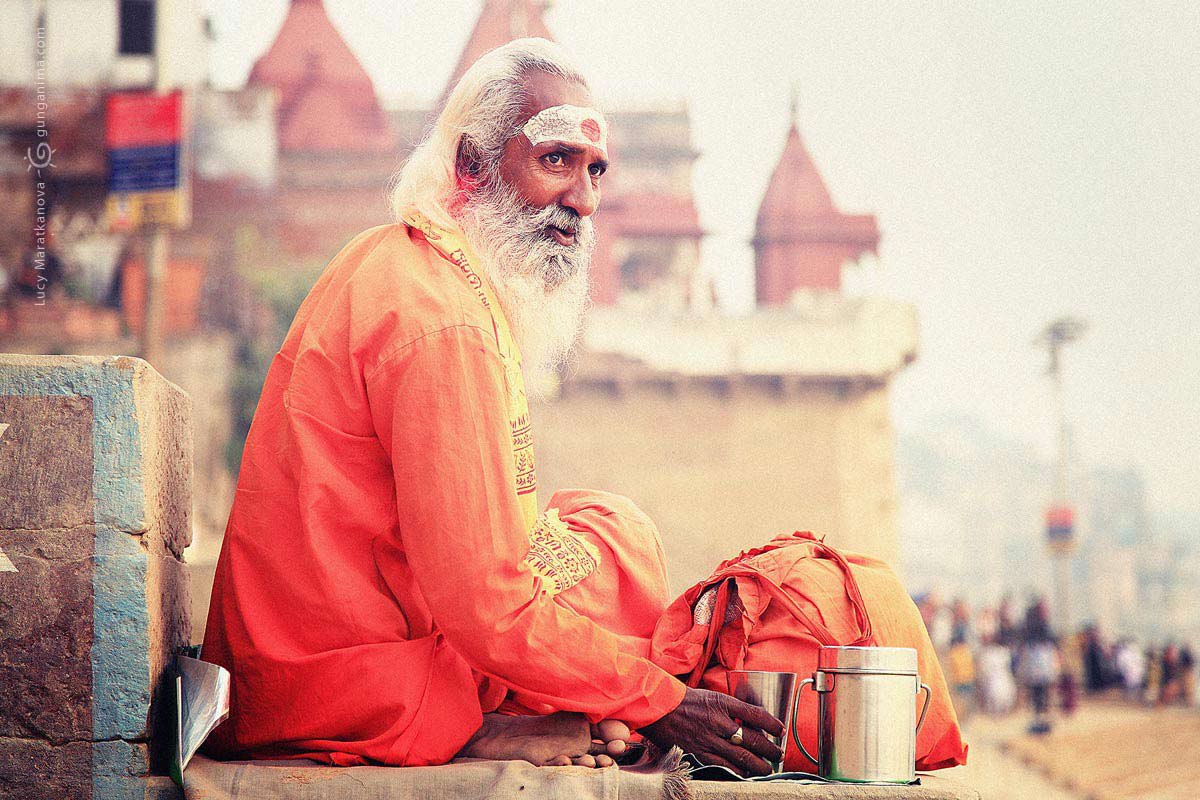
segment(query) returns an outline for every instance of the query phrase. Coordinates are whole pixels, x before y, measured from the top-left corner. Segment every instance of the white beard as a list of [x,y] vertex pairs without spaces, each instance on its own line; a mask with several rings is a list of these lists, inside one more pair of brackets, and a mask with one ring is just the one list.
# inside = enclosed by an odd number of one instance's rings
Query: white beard
[[[492,187],[482,189],[463,206],[457,218],[464,234],[482,262],[480,266],[492,284],[521,351],[524,364],[531,375],[558,370],[569,361],[580,331],[583,317],[588,304],[589,281],[588,268],[595,241],[593,222],[557,205],[532,210],[509,189],[496,181]],[[566,247],[549,236],[546,229],[552,226],[575,231],[575,241]]]

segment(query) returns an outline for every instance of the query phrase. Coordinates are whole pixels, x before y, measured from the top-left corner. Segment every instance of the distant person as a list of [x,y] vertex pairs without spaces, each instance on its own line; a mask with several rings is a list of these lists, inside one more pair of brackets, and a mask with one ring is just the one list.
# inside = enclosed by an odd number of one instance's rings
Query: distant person
[[948,650],[952,642],[954,627],[954,616],[952,610],[935,596],[931,601],[931,616],[928,629],[932,643],[939,654],[944,655]]
[[998,615],[995,608],[988,606],[983,606],[976,616],[974,628],[977,641],[981,646],[984,641],[995,641],[999,633]]
[[1161,697],[1162,687],[1162,673],[1163,669],[1161,653],[1155,646],[1148,646],[1145,651],[1146,669],[1146,678],[1142,698],[1142,702],[1147,705],[1156,705]]
[[1053,638],[1050,616],[1049,606],[1045,598],[1035,598],[1026,610],[1021,636],[1023,641]]
[[1093,694],[1103,691],[1108,685],[1108,668],[1105,662],[1105,655],[1099,632],[1095,625],[1089,625],[1084,630],[1084,681],[1086,693]]
[[1162,688],[1159,699],[1159,705],[1170,705],[1180,702],[1184,696],[1183,677],[1184,672],[1181,657],[1180,648],[1172,642],[1164,648],[1161,658],[1162,668]]
[[955,710],[960,720],[968,717],[975,707],[976,671],[975,659],[971,647],[968,643],[965,632],[954,638],[947,653],[947,674],[951,687]]
[[963,598],[958,598],[953,602],[952,613],[952,621],[951,645],[957,642],[961,642],[972,648],[977,644],[975,628],[973,624],[971,610],[969,605]]
[[1184,645],[1180,648],[1179,663],[1181,684],[1180,688],[1182,704],[1188,707],[1193,707],[1195,698],[1196,664],[1190,645]]
[[1030,606],[1026,614],[1026,625],[1022,644],[1018,657],[1017,676],[1027,691],[1034,709],[1034,718],[1029,729],[1031,733],[1041,734],[1050,732],[1051,726],[1048,714],[1050,707],[1052,689],[1059,677],[1060,663],[1057,644],[1051,633],[1048,620],[1048,608],[1044,601],[1039,600]]
[[1083,670],[1083,663],[1082,652],[1083,646],[1080,633],[1063,638],[1059,648],[1060,672],[1057,687],[1060,707],[1064,715],[1070,716],[1077,710],[1079,699],[1080,676]]
[[1012,668],[1013,656],[1009,647],[1001,643],[996,633],[984,638],[978,659],[979,686],[981,707],[989,714],[997,715],[1010,713],[1015,705],[1017,697],[1017,687]]
[[1126,638],[1118,642],[1114,655],[1117,667],[1120,674],[1123,692],[1127,700],[1136,701],[1142,696],[1146,672],[1145,654],[1131,641]]
[[1016,605],[1011,595],[1005,595],[1001,600],[998,611],[999,643],[1014,650],[1021,641],[1021,625],[1017,616]]

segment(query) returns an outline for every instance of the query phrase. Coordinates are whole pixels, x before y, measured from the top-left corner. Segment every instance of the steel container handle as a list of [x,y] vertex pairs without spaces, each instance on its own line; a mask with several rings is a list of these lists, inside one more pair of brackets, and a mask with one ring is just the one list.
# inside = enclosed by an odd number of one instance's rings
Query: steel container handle
[[924,683],[920,683],[920,690],[925,692],[926,696],[919,719],[916,726],[916,732],[918,735],[926,717],[932,697],[932,693],[930,687]]
[[790,733],[793,740],[800,749],[804,756],[815,765],[819,767],[819,763],[817,759],[810,755],[800,740],[798,736],[799,702],[805,684],[813,684],[815,690],[815,683],[813,678],[810,678],[802,680],[797,690],[793,708]]

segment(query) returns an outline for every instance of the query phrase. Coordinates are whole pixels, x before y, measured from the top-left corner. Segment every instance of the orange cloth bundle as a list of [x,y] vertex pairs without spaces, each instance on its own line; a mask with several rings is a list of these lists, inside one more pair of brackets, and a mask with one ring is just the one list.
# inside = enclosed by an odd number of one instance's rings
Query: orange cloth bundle
[[[768,544],[721,563],[710,577],[690,588],[669,607],[658,624],[652,640],[651,660],[694,686],[727,692],[726,673],[735,669],[795,672],[806,678],[816,667],[818,648],[824,645],[915,647],[921,679],[932,688],[930,708],[916,742],[916,767],[925,771],[965,764],[966,751],[943,673],[919,613],[894,572],[882,561],[835,550],[805,531],[777,536]],[[811,753],[817,750],[816,694],[803,692],[797,722],[798,736]],[[813,771],[813,765],[791,747],[784,763],[788,770]]]

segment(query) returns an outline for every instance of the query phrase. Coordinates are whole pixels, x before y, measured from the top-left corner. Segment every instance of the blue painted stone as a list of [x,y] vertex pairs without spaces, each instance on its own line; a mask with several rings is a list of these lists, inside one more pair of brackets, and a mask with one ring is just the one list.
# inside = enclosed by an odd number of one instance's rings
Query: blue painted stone
[[[23,440],[19,449],[0,441],[0,457],[13,452],[13,463],[0,465],[16,472],[15,492],[24,492],[20,519],[37,529],[21,531],[22,550],[16,556],[17,573],[0,572],[0,600],[14,608],[23,564],[27,574],[82,583],[62,595],[81,589],[91,611],[91,620],[76,620],[72,641],[90,641],[89,730],[80,730],[78,712],[68,725],[46,717],[46,710],[8,703],[0,707],[0,735],[30,736],[23,745],[0,738],[0,767],[9,764],[43,760],[50,775],[64,741],[91,741],[91,793],[94,798],[145,797],[152,784],[143,779],[150,767],[164,768],[170,729],[156,724],[166,720],[159,702],[162,673],[176,647],[188,643],[190,632],[187,573],[177,558],[190,537],[190,424],[186,397],[137,358],[0,356],[0,414],[7,406],[27,409],[65,400],[72,408],[90,406],[90,436],[88,459],[91,473],[64,479],[69,469],[56,469],[23,484],[21,477],[35,478],[37,442]],[[17,695],[40,696],[61,673],[20,668],[3,677],[21,681]],[[91,533],[90,569],[79,569],[79,545],[69,551],[75,567],[67,569],[67,549],[51,546],[72,531]],[[27,592],[25,615],[52,614],[62,621],[62,606],[35,592]],[[22,659],[4,649],[30,648],[31,637],[0,638],[0,674],[6,664],[23,665]],[[59,427],[42,412],[41,447],[49,447]],[[155,470],[153,485],[166,494],[151,496],[144,470]],[[35,747],[38,736],[46,736],[48,748]],[[71,679],[75,688],[89,681],[82,676]],[[38,438],[39,431],[23,430],[21,436]],[[89,515],[75,519],[84,507],[84,494]]]

